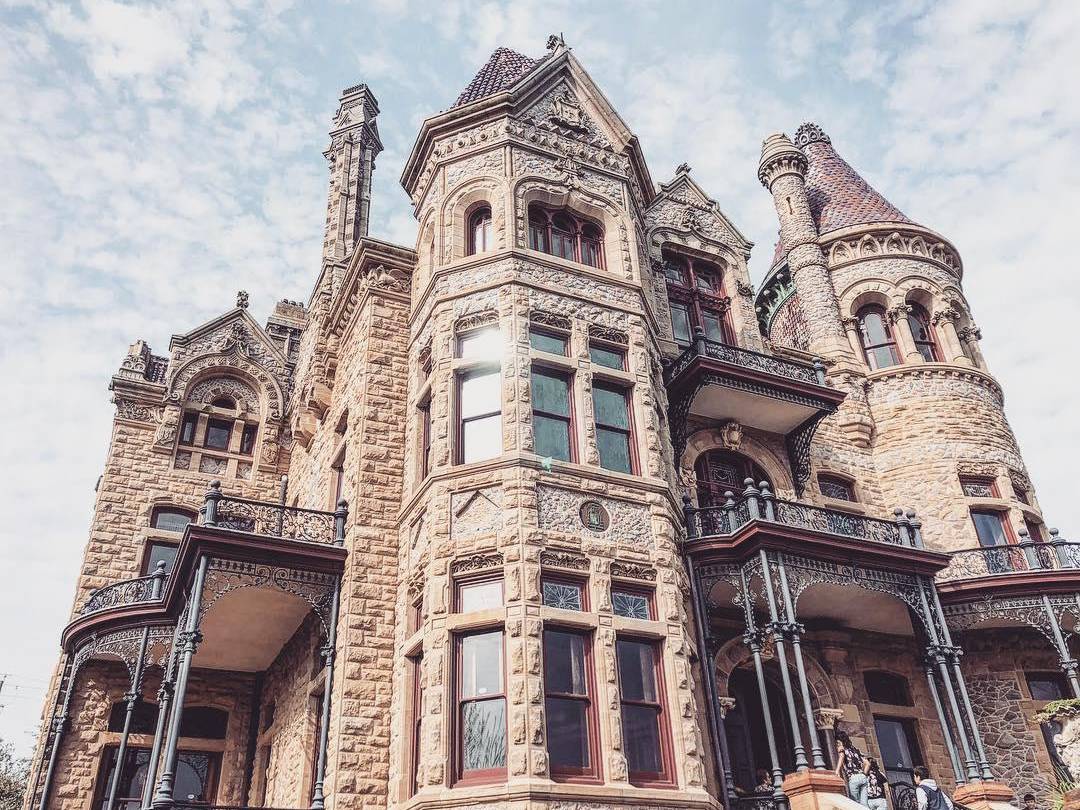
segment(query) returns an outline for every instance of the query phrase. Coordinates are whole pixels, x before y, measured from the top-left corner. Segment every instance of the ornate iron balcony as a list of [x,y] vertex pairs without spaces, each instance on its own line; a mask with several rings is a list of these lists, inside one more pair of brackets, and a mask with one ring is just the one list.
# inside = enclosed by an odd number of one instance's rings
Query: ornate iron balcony
[[827,386],[824,367],[819,360],[812,364],[761,353],[731,345],[705,339],[703,334],[696,334],[694,343],[673,361],[664,371],[664,382],[668,383],[677,378],[697,357],[702,356],[744,368],[799,382],[822,386]]
[[1051,540],[1044,542],[1027,541],[1008,545],[967,549],[953,552],[949,566],[938,574],[939,581],[974,579],[1019,573],[1080,568],[1080,543],[1060,539],[1057,530],[1050,530]]
[[738,500],[732,491],[725,493],[725,503],[718,506],[695,507],[691,505],[689,495],[684,495],[684,511],[689,538],[730,535],[752,520],[766,521],[792,527],[874,542],[922,549],[921,524],[912,510],[895,509],[893,521],[864,516],[802,503],[776,499],[765,481],[757,488],[751,479],[745,479],[746,488]]
[[339,501],[335,512],[308,509],[247,499],[228,497],[221,493],[220,482],[216,480],[211,482],[201,514],[202,525],[298,541],[328,545],[343,545],[345,524],[348,512],[346,500]]
[[84,616],[108,609],[160,600],[166,575],[164,562],[159,562],[153,575],[116,582],[91,592],[87,600],[79,610],[79,615]]

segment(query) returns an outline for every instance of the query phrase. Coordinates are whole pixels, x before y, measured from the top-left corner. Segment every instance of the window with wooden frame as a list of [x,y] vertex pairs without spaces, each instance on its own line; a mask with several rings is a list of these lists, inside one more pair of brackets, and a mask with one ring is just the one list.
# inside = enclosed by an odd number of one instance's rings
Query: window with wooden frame
[[924,307],[917,303],[908,303],[909,309],[907,316],[907,321],[913,337],[916,349],[927,362],[941,362],[941,357],[937,345],[936,338],[929,314]]
[[423,696],[422,667],[423,656],[421,652],[407,658],[411,691],[411,698],[409,731],[410,737],[409,754],[410,758],[409,767],[410,776],[408,796],[412,797],[419,791],[419,772],[421,745],[422,705]]
[[874,703],[901,706],[913,706],[908,680],[901,675],[877,670],[868,670],[863,673],[864,686],[869,700]]
[[1043,524],[1030,517],[1025,515],[1023,519],[1025,529],[1031,542],[1037,542],[1041,543],[1046,541],[1046,535]]
[[421,481],[428,476],[433,469],[432,458],[432,433],[431,410],[431,399],[429,393],[417,406],[418,419],[419,451],[418,477]]
[[604,269],[603,229],[596,223],[566,209],[561,210],[549,209],[534,203],[528,207],[529,233],[529,247],[533,250],[553,255],[600,269]]
[[726,503],[726,493],[732,492],[735,497],[744,490],[746,478],[752,478],[756,485],[763,481],[771,482],[771,478],[761,466],[747,456],[727,450],[711,449],[701,454],[695,462],[698,502],[700,506],[719,506]]
[[495,323],[485,326],[468,330],[458,334],[456,338],[456,356],[461,359],[480,360],[496,362],[500,359],[502,352],[501,331]]
[[535,350],[567,357],[569,350],[570,334],[559,330],[531,325],[529,331],[530,347]]
[[999,496],[997,485],[995,479],[990,477],[966,476],[961,476],[959,480],[964,495],[968,497],[987,498],[998,498]]
[[591,339],[589,343],[589,355],[591,363],[608,368],[622,371],[626,370],[626,347]]
[[179,438],[179,444],[184,445],[194,445],[196,432],[198,423],[198,414],[190,412],[186,412],[183,416]]
[[614,582],[611,586],[611,602],[614,615],[634,619],[651,620],[655,619],[654,600],[654,589],[642,586],[635,586]]
[[884,308],[880,305],[872,304],[861,308],[856,315],[858,323],[865,361],[872,371],[897,365],[901,362],[893,331]]
[[569,462],[575,459],[575,444],[573,431],[572,383],[573,377],[571,373],[534,365],[532,369],[531,385],[532,418],[534,438],[534,452],[540,456]]
[[227,450],[229,446],[232,430],[232,423],[226,420],[218,419],[208,419],[203,444],[204,447],[218,450]]
[[153,507],[151,515],[151,527],[157,530],[180,533],[184,531],[188,525],[196,519],[197,515],[195,511],[167,505]]
[[504,576],[500,571],[462,579],[455,582],[455,594],[454,603],[456,612],[463,613],[502,607],[504,603]]
[[176,468],[214,474],[250,478],[252,473],[252,458],[255,454],[259,435],[259,423],[241,410],[233,398],[221,395],[208,404],[188,403],[181,416],[177,440]]
[[636,785],[662,785],[671,783],[671,757],[670,734],[664,705],[660,647],[658,642],[630,637],[618,637],[616,643],[622,730],[630,782]]
[[723,271],[717,263],[687,255],[665,252],[663,261],[675,342],[685,349],[693,342],[695,328],[701,328],[707,340],[718,343],[733,344],[735,340],[729,314],[730,299],[725,293]]
[[499,368],[481,368],[459,374],[457,389],[457,463],[468,463],[495,457],[502,454],[501,386],[501,376]]
[[599,777],[598,760],[599,748],[593,694],[591,645],[587,634],[560,628],[545,628],[543,641],[546,732],[550,771],[553,778],[591,780]]
[[170,574],[174,566],[178,548],[178,544],[153,540],[146,542],[141,569],[141,575],[146,576],[155,573],[159,562],[165,562],[164,573]]
[[854,484],[851,480],[840,476],[822,473],[818,477],[819,489],[823,497],[852,502],[857,502]]
[[494,248],[493,237],[492,212],[490,205],[483,204],[474,208],[468,216],[468,254],[471,255],[485,252]]
[[504,677],[504,643],[502,628],[457,636],[455,647],[455,698],[456,702],[455,769],[459,782],[499,781],[506,776],[507,731]]
[[980,546],[988,548],[1008,545],[1012,540],[1011,533],[1001,511],[989,509],[979,509],[971,508],[970,512]]
[[565,610],[582,611],[588,610],[586,584],[582,579],[544,574],[541,579],[541,589],[542,601],[545,606]]
[[592,392],[597,445],[601,468],[632,474],[635,470],[635,461],[629,392],[625,387],[615,384],[594,380]]

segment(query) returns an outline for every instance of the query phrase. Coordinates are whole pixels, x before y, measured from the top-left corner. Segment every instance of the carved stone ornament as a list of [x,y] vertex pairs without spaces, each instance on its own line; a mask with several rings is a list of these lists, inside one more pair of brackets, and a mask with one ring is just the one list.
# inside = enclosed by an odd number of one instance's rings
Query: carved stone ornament
[[167,406],[162,410],[161,419],[155,432],[154,443],[156,447],[164,449],[171,449],[175,441],[180,417],[180,408],[175,406]]
[[553,51],[560,46],[565,47],[565,41],[562,34],[550,34],[546,42],[546,50]]
[[723,424],[720,430],[721,438],[724,448],[735,451],[739,450],[743,436],[743,427],[734,419]]
[[152,407],[137,402],[133,400],[122,398],[115,398],[115,402],[117,410],[116,418],[134,422],[147,423],[154,423],[154,413]]
[[407,293],[411,290],[408,278],[400,271],[388,269],[380,264],[372,267],[365,272],[361,281],[361,286],[397,292]]
[[895,323],[905,318],[911,313],[912,309],[911,305],[905,304],[897,304],[890,308],[887,313],[890,322]]
[[580,506],[579,515],[582,523],[587,529],[597,532],[602,532],[607,530],[610,524],[610,517],[606,509],[599,501],[593,500],[587,500]]
[[986,478],[996,478],[1000,472],[998,464],[994,462],[988,462],[968,460],[962,460],[957,462],[957,472],[959,476],[966,476]]
[[469,314],[458,318],[454,325],[455,334],[495,324],[498,320],[497,312],[490,310]]
[[547,567],[554,567],[578,571],[589,571],[589,561],[586,557],[570,552],[554,550],[543,550],[540,555],[540,565]]
[[611,576],[614,577],[652,582],[656,581],[656,572],[654,568],[646,565],[616,560],[611,563],[610,570]]
[[793,143],[797,147],[802,148],[810,144],[817,142],[831,143],[831,139],[824,132],[818,124],[810,122],[806,122],[801,125],[796,132]]
[[745,282],[740,279],[736,283],[736,288],[739,295],[752,298],[756,292],[753,284]]
[[589,324],[588,331],[589,337],[608,342],[624,346],[628,345],[628,337],[626,333],[620,330],[597,324]]
[[581,106],[568,89],[564,89],[562,93],[554,98],[552,102],[551,121],[556,124],[570,129],[585,130],[583,115]]
[[688,208],[682,212],[680,219],[681,226],[690,230],[700,229],[701,225],[698,213],[692,209]]
[[504,559],[502,554],[497,552],[490,553],[479,553],[454,560],[451,566],[451,573],[455,575],[498,568],[503,565]]
[[689,164],[685,162],[680,163],[676,169],[676,175],[686,175],[691,172],[691,168]]
[[571,322],[570,318],[542,310],[533,310],[529,315],[530,323],[545,326],[567,332],[571,331]]

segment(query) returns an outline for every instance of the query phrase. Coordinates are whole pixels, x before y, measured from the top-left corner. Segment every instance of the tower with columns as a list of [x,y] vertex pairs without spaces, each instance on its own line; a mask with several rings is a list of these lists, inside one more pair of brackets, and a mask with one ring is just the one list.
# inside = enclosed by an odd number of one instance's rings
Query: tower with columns
[[1000,810],[1028,791],[1049,802],[1061,762],[1035,711],[1055,697],[1080,696],[1073,648],[1080,612],[1076,546],[1047,528],[962,289],[963,264],[950,241],[909,218],[863,180],[816,124],[765,140],[757,176],[774,201],[781,231],[772,266],[756,292],[747,268],[752,245],[683,163],[666,182],[654,183],[639,140],[560,36],[539,57],[499,47],[448,109],[424,120],[400,178],[418,220],[415,245],[397,245],[369,234],[378,106],[366,84],[344,90],[331,125],[324,253],[307,302],[280,301],[263,326],[250,315],[246,292],[222,315],[172,338],[167,355],[134,342],[111,383],[117,413],[70,621],[65,628],[27,798],[27,810],[234,807],[437,810],[452,808],[840,808],[856,810],[857,782],[834,775],[839,740],[880,761],[899,807],[913,806],[912,771],[921,764],[972,810]]

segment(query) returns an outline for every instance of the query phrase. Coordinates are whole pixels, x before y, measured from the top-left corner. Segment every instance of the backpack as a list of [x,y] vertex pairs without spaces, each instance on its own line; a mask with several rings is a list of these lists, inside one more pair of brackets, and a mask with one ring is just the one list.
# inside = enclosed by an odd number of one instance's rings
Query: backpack
[[920,785],[915,789],[923,791],[927,801],[926,810],[949,810],[948,805],[940,788],[930,788],[924,785]]

